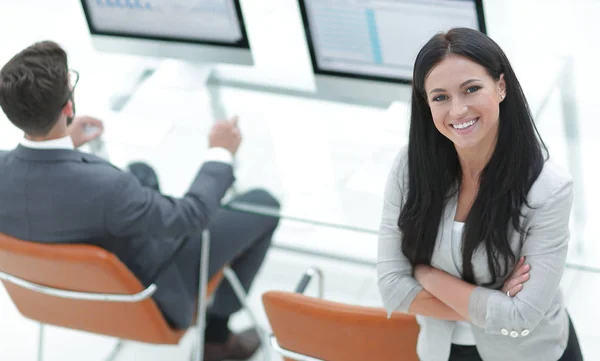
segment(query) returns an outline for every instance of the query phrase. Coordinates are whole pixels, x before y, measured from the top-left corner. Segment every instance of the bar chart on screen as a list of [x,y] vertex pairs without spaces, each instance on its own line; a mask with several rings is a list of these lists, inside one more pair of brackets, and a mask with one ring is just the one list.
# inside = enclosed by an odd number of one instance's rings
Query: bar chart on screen
[[237,18],[236,10],[232,0],[86,0],[95,16],[94,23],[97,28],[108,28],[122,32],[133,32],[138,34],[149,35],[153,33],[161,36],[175,34],[193,38],[203,38],[221,40],[226,37],[229,42],[238,41],[242,36],[240,27]]
[[96,0],[95,2],[98,7],[121,9],[143,10],[148,11],[156,10],[156,8],[152,6],[151,2],[147,1],[137,0]]
[[228,1],[224,0],[170,0],[168,1],[164,1],[164,4],[169,4],[173,8],[195,11],[222,12],[226,11],[228,6]]

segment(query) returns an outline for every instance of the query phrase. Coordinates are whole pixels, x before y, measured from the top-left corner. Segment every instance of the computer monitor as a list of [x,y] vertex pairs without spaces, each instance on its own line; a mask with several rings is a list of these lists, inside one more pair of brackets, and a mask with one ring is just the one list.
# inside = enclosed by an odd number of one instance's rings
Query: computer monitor
[[395,100],[406,97],[411,91],[407,85],[411,82],[414,62],[419,50],[434,34],[456,27],[467,27],[486,32],[483,10],[482,0],[299,0],[305,33],[312,62],[317,91],[328,97],[335,96],[346,100],[371,103],[384,106]]
[[179,59],[199,63],[228,63],[246,65],[252,65],[253,61],[242,12],[239,0],[81,0],[84,12],[92,37],[93,46],[100,51],[113,52],[163,58]]

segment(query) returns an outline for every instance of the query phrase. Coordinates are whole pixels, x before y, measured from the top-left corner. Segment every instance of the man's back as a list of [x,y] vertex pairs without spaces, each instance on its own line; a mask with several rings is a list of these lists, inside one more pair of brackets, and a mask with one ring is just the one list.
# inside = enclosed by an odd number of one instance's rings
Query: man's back
[[94,243],[106,241],[109,236],[103,223],[106,204],[111,197],[121,172],[95,157],[71,150],[36,150],[20,146],[0,159],[0,170],[3,175],[0,179],[0,201],[5,206],[0,209],[0,230],[22,239],[53,243],[76,242]]
[[[245,291],[249,290],[265,258],[278,222],[277,218],[224,210],[220,208],[221,200],[234,181],[232,163],[242,141],[237,117],[215,122],[208,133],[208,149],[204,155],[205,161],[182,199],[160,195],[158,178],[148,183],[141,172],[122,172],[102,160],[73,150],[103,134],[103,121],[93,117],[76,115],[74,95],[80,73],[68,67],[68,55],[56,42],[42,41],[31,45],[15,55],[0,69],[0,107],[10,122],[25,133],[20,146],[7,154],[0,154],[0,232],[29,241],[48,243],[82,243],[96,245],[114,253],[138,278],[144,285],[155,284],[159,287],[153,297],[168,321],[174,328],[187,329],[194,320],[199,285],[202,231],[207,228],[211,235],[211,245],[208,257],[208,278],[228,264],[235,273]],[[228,325],[230,316],[242,308],[242,304],[229,284],[223,282],[214,293],[213,302],[207,311],[204,345],[204,360],[211,361],[251,358],[261,344],[256,328],[233,334]],[[265,190],[252,190],[236,197],[237,200],[279,208],[279,202]],[[173,162],[185,163],[174,156]],[[152,179],[156,175],[148,165]]]
[[[132,175],[121,171],[99,158],[73,150],[61,149],[34,149],[21,146],[0,158],[0,211],[0,232],[25,240],[46,243],[81,243],[97,245],[116,254],[146,286],[154,280],[150,279],[162,264],[171,257],[180,239],[198,235],[218,206],[221,198],[233,180],[231,166],[218,163],[206,163],[199,173],[188,194],[183,199],[170,199],[149,188],[142,187]],[[186,327],[191,322],[195,300],[176,266],[165,268],[158,281],[159,290],[155,298],[168,319],[177,327]]]

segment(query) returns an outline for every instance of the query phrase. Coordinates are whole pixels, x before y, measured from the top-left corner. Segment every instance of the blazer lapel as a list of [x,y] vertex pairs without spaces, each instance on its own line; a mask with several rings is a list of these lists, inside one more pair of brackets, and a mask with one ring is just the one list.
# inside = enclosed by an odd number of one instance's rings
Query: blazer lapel
[[454,263],[452,245],[452,230],[457,207],[458,194],[454,194],[448,201],[443,211],[436,241],[436,248],[432,260],[432,265],[437,268],[443,270],[456,277],[461,277],[461,273]]

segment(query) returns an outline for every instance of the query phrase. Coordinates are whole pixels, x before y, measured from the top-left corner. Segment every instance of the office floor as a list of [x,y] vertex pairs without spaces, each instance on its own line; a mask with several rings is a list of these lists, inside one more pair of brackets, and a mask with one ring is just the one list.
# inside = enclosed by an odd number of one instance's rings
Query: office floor
[[[600,173],[596,156],[599,150],[600,112],[596,89],[600,80],[596,64],[600,54],[600,47],[594,35],[600,31],[600,24],[595,20],[600,12],[600,4],[594,0],[554,0],[545,2],[543,9],[535,0],[490,0],[485,3],[490,12],[496,11],[496,15],[491,17],[489,27],[498,35],[499,41],[510,56],[524,50],[539,49],[538,58],[531,58],[532,62],[543,61],[548,52],[572,56],[575,64],[575,92],[573,96],[579,115],[579,133],[574,135],[571,126],[564,127],[560,115],[560,102],[555,97],[539,121],[541,132],[558,162],[568,166],[567,148],[574,143],[580,147],[578,160],[582,177],[576,188],[586,202],[583,211],[586,220],[585,224],[576,224],[573,231],[582,242],[582,253],[572,255],[572,260],[600,266],[600,244],[592,226],[600,215],[595,203],[600,200],[600,191],[594,184]],[[0,51],[0,63],[4,63],[13,54],[34,41],[48,38],[56,40],[68,48],[73,64],[80,64],[89,73],[104,66],[114,66],[114,60],[94,53],[91,48],[83,18],[77,0],[22,0],[18,2],[1,2],[0,7],[0,31],[5,34]],[[324,270],[326,299],[362,305],[379,306],[380,302],[376,287],[374,267],[356,265],[314,256],[292,254],[275,248],[269,254],[250,295],[250,304],[264,326],[269,327],[260,302],[260,295],[268,290],[292,290],[305,268],[316,265]],[[600,311],[597,306],[600,295],[600,275],[567,269],[562,285],[568,307],[575,324],[587,360],[600,360]],[[37,336],[36,324],[21,317],[4,291],[0,287],[0,360],[35,360]],[[101,360],[107,356],[116,341],[112,339],[56,328],[47,328],[46,360]],[[365,253],[372,259],[376,242],[375,236],[352,234],[348,232],[321,229],[284,221],[280,230],[276,235],[276,242],[283,244],[306,242],[313,243],[330,250],[361,242],[355,253]],[[187,336],[178,347],[160,347],[128,343],[119,357],[119,361],[139,360],[187,360],[187,350],[191,340]],[[262,7],[265,15],[269,14],[272,22],[285,12],[291,0],[256,0],[257,7]],[[0,149],[6,149],[13,145],[20,135],[0,116]],[[233,318],[233,325],[237,330],[245,327],[249,322],[243,314]],[[169,171],[162,171],[160,177],[168,177]],[[531,28],[531,18],[539,25]],[[307,293],[316,294],[313,285]],[[346,129],[349,135],[353,129]]]

